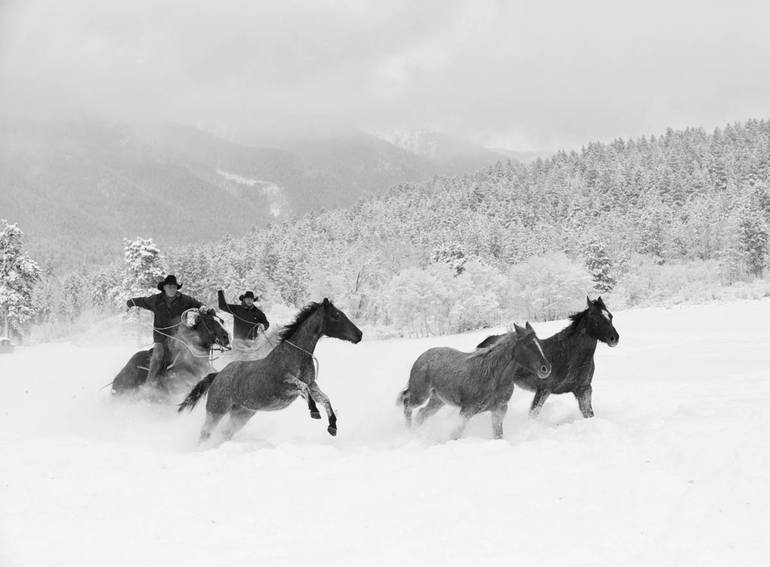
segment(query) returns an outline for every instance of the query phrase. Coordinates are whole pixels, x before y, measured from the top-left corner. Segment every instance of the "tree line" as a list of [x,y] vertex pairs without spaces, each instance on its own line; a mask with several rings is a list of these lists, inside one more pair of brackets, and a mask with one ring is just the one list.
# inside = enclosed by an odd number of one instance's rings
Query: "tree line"
[[[764,277],[767,264],[770,205],[770,120],[752,120],[706,133],[703,129],[668,130],[664,135],[590,144],[578,151],[564,151],[529,164],[502,162],[472,174],[400,185],[381,195],[342,209],[322,210],[218,241],[157,251],[159,270],[177,273],[184,281],[186,291],[213,303],[215,289],[224,288],[232,298],[245,289],[254,289],[269,304],[298,306],[323,296],[331,297],[358,323],[395,328],[405,334],[455,332],[516,319],[560,317],[580,306],[586,292],[610,294],[616,303],[625,306]],[[37,295],[60,298],[35,314],[39,321],[51,316],[73,317],[90,304],[107,309],[126,293],[128,259],[111,265],[49,278],[34,284]],[[125,245],[154,247],[141,239]]]

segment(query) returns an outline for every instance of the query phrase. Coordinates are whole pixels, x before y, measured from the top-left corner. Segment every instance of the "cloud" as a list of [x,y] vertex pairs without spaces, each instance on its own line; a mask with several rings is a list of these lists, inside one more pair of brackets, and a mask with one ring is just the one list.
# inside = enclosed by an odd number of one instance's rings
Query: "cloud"
[[6,112],[51,115],[71,111],[166,119],[221,129],[239,137],[267,137],[281,133],[344,127],[374,129],[437,129],[496,145],[541,149],[574,146],[590,140],[659,132],[670,126],[701,125],[712,127],[729,121],[770,115],[770,75],[763,69],[770,53],[770,39],[762,28],[770,13],[765,3],[649,2],[632,4],[606,1],[562,2],[445,1],[419,2],[292,2],[141,0],[126,2],[13,0],[0,5],[0,92]]

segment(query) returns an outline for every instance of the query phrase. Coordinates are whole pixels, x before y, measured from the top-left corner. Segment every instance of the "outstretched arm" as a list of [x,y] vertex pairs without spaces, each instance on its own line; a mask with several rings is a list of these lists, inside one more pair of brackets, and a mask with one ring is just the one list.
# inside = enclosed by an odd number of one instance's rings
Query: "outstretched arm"
[[227,303],[224,294],[223,290],[218,290],[217,295],[218,293],[218,305],[220,309],[228,313],[233,314],[236,307],[239,307],[236,305]]
[[150,297],[139,297],[135,298],[128,299],[126,303],[127,307],[137,307],[148,310],[152,311],[153,309],[149,301]]
[[219,290],[217,291],[218,299],[218,305],[221,310],[225,311],[229,311],[229,307],[226,301],[223,290]]

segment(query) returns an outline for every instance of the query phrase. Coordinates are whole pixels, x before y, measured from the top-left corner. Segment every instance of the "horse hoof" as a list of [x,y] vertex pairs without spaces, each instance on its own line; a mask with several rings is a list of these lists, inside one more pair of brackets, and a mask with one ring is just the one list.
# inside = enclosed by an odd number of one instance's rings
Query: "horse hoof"
[[320,412],[316,411],[311,411],[310,414],[311,418],[316,419],[321,419],[321,415]]
[[336,436],[337,432],[337,428],[332,426],[328,426],[327,430],[331,436]]

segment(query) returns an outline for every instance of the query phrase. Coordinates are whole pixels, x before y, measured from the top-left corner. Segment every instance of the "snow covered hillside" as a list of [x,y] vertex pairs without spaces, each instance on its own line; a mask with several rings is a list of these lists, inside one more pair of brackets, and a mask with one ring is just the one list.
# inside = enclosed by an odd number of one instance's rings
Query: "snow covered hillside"
[[[449,441],[457,410],[444,409],[420,431],[406,432],[395,398],[406,381],[411,362],[428,346],[449,345],[469,351],[487,332],[419,340],[366,341],[357,345],[326,339],[319,344],[320,384],[339,412],[339,437],[329,438],[324,421],[311,420],[301,402],[280,413],[258,414],[233,441],[202,451],[195,446],[203,411],[179,417],[172,408],[113,400],[102,385],[109,381],[134,350],[130,340],[121,345],[74,342],[33,346],[0,358],[0,566],[39,566],[422,565],[469,565],[488,558],[516,565],[749,565],[770,554],[765,525],[770,502],[770,350],[770,300],[670,309],[650,309],[614,313],[621,340],[616,350],[599,345],[594,386],[595,419],[582,420],[573,397],[551,396],[537,422],[526,418],[531,394],[517,389],[505,425],[505,440],[492,441],[488,413],[475,417],[462,440]],[[564,322],[534,325],[542,338],[564,326]]]

